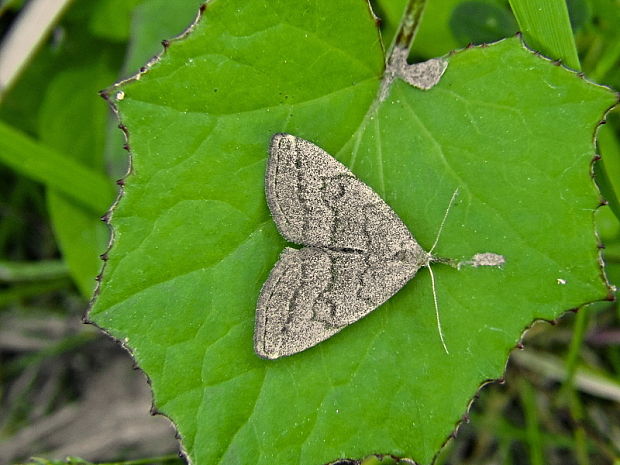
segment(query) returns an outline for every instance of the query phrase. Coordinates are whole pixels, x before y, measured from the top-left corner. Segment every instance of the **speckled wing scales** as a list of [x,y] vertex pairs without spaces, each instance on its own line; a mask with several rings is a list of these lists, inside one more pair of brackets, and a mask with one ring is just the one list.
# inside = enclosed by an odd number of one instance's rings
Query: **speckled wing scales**
[[285,248],[262,289],[257,306],[254,343],[256,353],[263,358],[273,359],[299,352],[318,344],[369,313],[392,296],[428,262],[428,254],[422,250],[400,219],[382,199],[329,154],[308,141],[286,134],[276,134],[272,141],[266,176],[266,193],[268,204],[277,227],[286,240],[307,246],[300,249]]
[[303,139],[287,134],[276,134],[272,139],[266,177],[266,197],[273,218],[282,236],[292,242],[308,246],[361,250],[378,255],[386,255],[402,248],[402,244],[414,240],[407,228],[393,211],[373,190],[358,179],[351,171],[321,148]]

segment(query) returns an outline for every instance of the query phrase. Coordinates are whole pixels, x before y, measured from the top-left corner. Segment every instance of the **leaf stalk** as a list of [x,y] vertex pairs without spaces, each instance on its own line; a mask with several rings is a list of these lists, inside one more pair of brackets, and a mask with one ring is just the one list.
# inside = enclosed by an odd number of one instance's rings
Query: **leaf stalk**
[[420,24],[422,15],[426,5],[426,0],[409,0],[407,4],[400,24],[393,43],[387,55],[389,61],[396,48],[409,52],[413,43]]

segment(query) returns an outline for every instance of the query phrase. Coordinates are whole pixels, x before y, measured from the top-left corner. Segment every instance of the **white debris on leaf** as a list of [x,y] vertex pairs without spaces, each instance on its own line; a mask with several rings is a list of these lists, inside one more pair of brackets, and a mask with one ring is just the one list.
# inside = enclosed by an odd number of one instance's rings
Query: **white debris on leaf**
[[504,256],[496,253],[487,252],[485,253],[479,253],[474,255],[471,260],[460,262],[458,265],[459,270],[463,266],[470,266],[474,267],[487,266],[500,267],[505,264],[506,261]]
[[447,59],[439,58],[433,58],[424,62],[411,64],[407,63],[408,49],[395,47],[393,51],[386,69],[380,93],[380,101],[384,100],[394,79],[399,78],[411,85],[422,90],[428,90],[435,86],[439,81],[444,73],[448,65]]

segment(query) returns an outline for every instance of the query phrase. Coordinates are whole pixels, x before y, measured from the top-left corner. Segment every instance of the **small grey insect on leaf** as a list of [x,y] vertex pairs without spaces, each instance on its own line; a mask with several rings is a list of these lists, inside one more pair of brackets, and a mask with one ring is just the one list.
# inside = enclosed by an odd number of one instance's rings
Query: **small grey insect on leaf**
[[[262,288],[257,304],[254,340],[255,351],[261,358],[274,359],[303,351],[329,338],[347,326],[357,321],[385,302],[405,285],[421,267],[428,266],[434,259],[431,253],[423,250],[397,215],[372,189],[356,178],[352,172],[319,147],[303,139],[287,134],[276,134],[272,139],[266,175],[266,198],[273,218],[282,236],[289,241],[306,246],[300,249],[285,248]],[[441,339],[447,352],[440,326]]]

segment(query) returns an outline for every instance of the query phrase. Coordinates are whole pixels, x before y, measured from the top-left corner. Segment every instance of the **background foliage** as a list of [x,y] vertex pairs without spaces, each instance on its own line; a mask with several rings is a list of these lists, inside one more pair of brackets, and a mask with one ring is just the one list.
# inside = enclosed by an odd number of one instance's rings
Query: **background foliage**
[[[109,181],[123,174],[126,155],[121,151],[122,139],[105,105],[94,93],[119,77],[126,77],[160,49],[156,41],[178,34],[194,17],[198,2],[124,1],[74,2],[15,84],[4,93],[0,109],[1,125],[0,159],[7,163],[2,169],[1,277],[2,327],[2,351],[4,399],[2,438],[15,444],[15,438],[24,438],[22,447],[10,447],[7,461],[44,451],[74,454],[96,438],[83,437],[71,451],[63,442],[47,443],[33,432],[44,421],[68,406],[93,405],[85,382],[103,344],[93,332],[73,325],[92,289],[99,266],[98,256],[105,248],[108,233],[97,218],[107,210],[115,185]],[[605,407],[618,396],[617,376],[619,364],[615,326],[616,310],[612,304],[599,304],[573,318],[565,318],[558,327],[537,326],[528,335],[527,346],[533,349],[515,355],[513,369],[519,372],[518,381],[483,390],[483,398],[472,413],[474,420],[444,452],[440,459],[454,463],[497,457],[517,463],[547,463],[567,457],[579,463],[606,463],[618,454],[617,411]],[[490,41],[513,34],[518,24],[504,2],[450,2],[430,2],[412,53],[417,58],[433,57],[470,42]],[[617,1],[568,2],[583,72],[594,79],[617,87],[619,12]],[[614,129],[618,120],[611,114],[611,123],[601,132],[600,145],[604,166],[597,177],[612,208],[602,209],[597,217],[601,234],[607,246],[607,271],[613,283],[619,280],[620,243],[617,216],[620,155]],[[377,6],[386,37],[390,38],[400,13],[396,2],[380,2]],[[20,2],[3,2],[1,23],[8,28],[20,12]],[[127,456],[121,451],[127,440],[126,430],[116,451],[103,447],[86,458],[99,459]],[[104,366],[118,355],[110,349],[110,356],[97,361]],[[55,434],[69,436],[62,428],[50,428]],[[103,376],[103,382],[110,383],[111,376]]]

